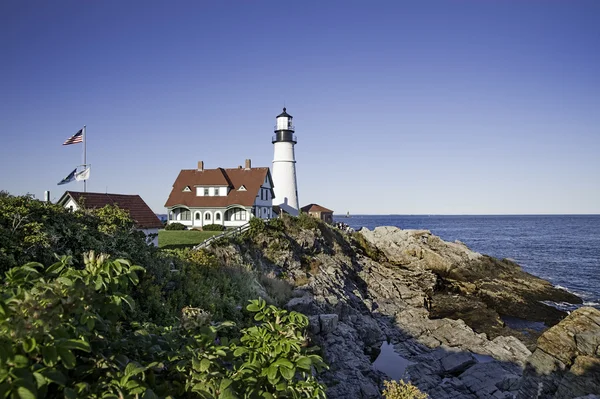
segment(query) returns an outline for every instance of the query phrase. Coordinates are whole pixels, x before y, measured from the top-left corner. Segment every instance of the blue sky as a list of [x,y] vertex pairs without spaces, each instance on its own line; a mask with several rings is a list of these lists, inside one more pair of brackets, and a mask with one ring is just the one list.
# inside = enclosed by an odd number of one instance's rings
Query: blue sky
[[593,0],[498,1],[318,1],[296,2],[254,1],[89,1],[5,1],[0,3],[0,135],[0,188],[15,194],[33,193],[40,199],[48,189],[56,200],[66,190],[82,190],[82,184],[55,185],[81,162],[81,145],[60,145],[85,124],[88,132],[88,162],[93,165],[87,191],[139,194],[160,214],[179,170],[195,168],[199,159],[208,167],[235,167],[251,157],[254,166],[270,166],[273,155],[271,140],[275,118],[284,104],[294,117],[298,141],[296,151],[300,204],[319,203],[340,213],[405,214],[600,213],[600,2]]

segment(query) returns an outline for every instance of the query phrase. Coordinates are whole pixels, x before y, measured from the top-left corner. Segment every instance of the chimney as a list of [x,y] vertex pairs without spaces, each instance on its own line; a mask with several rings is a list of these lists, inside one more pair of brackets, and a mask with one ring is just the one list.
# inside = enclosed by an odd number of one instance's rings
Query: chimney
[[250,170],[251,168],[251,159],[246,159],[245,162],[245,170]]
[[46,190],[44,193],[44,201],[48,203],[50,202],[50,191]]
[[198,169],[196,170],[201,171],[205,170],[204,169],[204,162],[202,161],[198,161]]

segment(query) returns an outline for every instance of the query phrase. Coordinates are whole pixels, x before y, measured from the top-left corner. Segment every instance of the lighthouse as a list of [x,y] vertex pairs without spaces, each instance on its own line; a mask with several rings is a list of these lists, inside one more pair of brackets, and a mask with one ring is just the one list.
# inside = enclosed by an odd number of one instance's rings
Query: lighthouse
[[284,211],[294,216],[299,214],[299,206],[296,173],[296,164],[294,147],[297,142],[292,121],[293,117],[286,112],[285,106],[283,112],[276,117],[276,123],[272,142],[274,146],[274,155],[272,173],[275,197],[272,205],[277,205]]

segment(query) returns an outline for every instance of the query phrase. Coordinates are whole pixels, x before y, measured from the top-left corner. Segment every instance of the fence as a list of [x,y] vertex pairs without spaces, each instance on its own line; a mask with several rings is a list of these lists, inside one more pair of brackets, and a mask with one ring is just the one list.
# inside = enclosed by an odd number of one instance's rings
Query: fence
[[242,233],[250,228],[250,224],[246,222],[246,224],[239,226],[234,229],[228,230],[218,235],[212,236],[207,239],[193,248],[195,250],[203,249],[204,248],[208,248],[212,242],[221,238],[228,237],[233,235]]

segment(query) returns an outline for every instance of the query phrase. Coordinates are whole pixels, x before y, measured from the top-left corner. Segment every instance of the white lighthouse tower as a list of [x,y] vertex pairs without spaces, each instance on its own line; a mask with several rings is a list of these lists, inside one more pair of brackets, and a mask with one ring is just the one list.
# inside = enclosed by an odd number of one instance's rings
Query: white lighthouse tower
[[274,146],[274,156],[272,174],[275,196],[273,205],[277,205],[286,212],[294,216],[299,214],[299,206],[297,186],[294,146],[297,143],[292,122],[293,117],[286,112],[285,106],[283,112],[276,117],[275,133],[272,139]]

